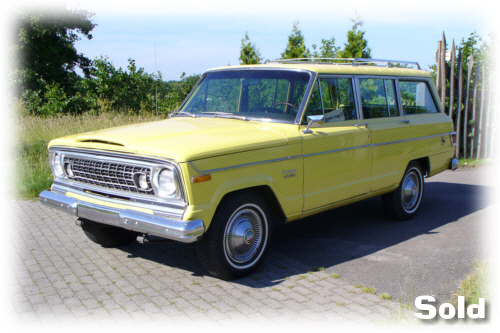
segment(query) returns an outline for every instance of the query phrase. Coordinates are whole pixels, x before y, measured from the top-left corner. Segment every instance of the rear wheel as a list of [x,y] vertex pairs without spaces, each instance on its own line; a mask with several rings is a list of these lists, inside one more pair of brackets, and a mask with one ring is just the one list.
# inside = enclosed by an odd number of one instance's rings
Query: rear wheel
[[95,222],[85,219],[80,219],[82,229],[87,237],[94,242],[104,247],[108,248],[121,246],[130,244],[132,242],[136,239],[137,233],[128,230],[99,223]]
[[401,221],[408,220],[414,217],[419,209],[424,190],[424,180],[422,168],[418,162],[413,161],[410,162],[400,183],[398,188],[393,192],[383,195],[382,196],[383,207],[386,214],[393,218]]
[[229,280],[247,275],[255,271],[261,261],[269,243],[271,233],[270,216],[266,203],[261,196],[254,192],[241,192],[233,195],[222,202],[216,213],[208,230],[203,237],[197,244],[198,256],[203,266],[211,275],[225,280]]

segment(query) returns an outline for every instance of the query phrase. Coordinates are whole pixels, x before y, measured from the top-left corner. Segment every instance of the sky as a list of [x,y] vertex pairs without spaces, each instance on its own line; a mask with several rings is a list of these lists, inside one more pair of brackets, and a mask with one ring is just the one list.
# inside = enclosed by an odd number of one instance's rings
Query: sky
[[[93,39],[76,42],[76,49],[92,59],[102,56],[108,57],[115,67],[127,68],[129,57],[149,73],[154,73],[156,68],[163,76],[164,80],[176,80],[184,72],[188,75],[201,73],[210,68],[229,65],[238,65],[241,40],[247,31],[251,40],[259,49],[263,59],[277,59],[284,50],[294,22],[298,21],[308,48],[313,44],[321,45],[321,40],[335,37],[337,46],[344,45],[347,32],[352,26],[351,20],[357,16],[364,22],[364,28],[373,59],[418,61],[425,70],[433,63],[438,41],[444,31],[448,41],[454,39],[457,44],[475,30],[480,36],[485,37],[494,30],[488,12],[490,1],[476,0],[473,5],[468,1],[434,1],[422,0],[417,2],[387,0],[373,1],[335,1],[305,0],[272,1],[255,0],[242,2],[221,0],[203,1],[184,0],[181,5],[175,1],[96,1],[66,2],[69,4],[95,13],[93,20],[97,25],[93,31]],[[46,8],[58,3],[45,1],[29,1],[26,7],[42,6]]]

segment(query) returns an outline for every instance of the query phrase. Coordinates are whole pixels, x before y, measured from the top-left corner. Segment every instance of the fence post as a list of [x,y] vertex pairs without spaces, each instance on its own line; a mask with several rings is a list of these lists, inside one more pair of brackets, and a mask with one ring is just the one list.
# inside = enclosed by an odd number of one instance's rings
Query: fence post
[[478,135],[477,144],[477,158],[483,158],[484,154],[485,136],[487,132],[485,126],[486,126],[485,119],[488,112],[485,108],[486,104],[486,80],[485,65],[483,62],[481,70],[482,74],[481,83],[481,98],[480,96],[481,102],[480,107],[478,111],[478,130],[477,137]]
[[478,116],[477,99],[477,95],[479,76],[479,69],[477,65],[474,77],[473,89],[472,110],[472,121],[473,123],[471,129],[471,158],[476,158],[477,152],[477,143],[478,123],[479,121]]
[[441,74],[440,76],[441,70],[441,41],[438,41],[438,46],[436,54],[436,64],[437,68],[436,69],[436,88],[439,96],[441,96],[441,79],[440,81]]
[[454,40],[452,40],[451,55],[451,67],[449,79],[450,83],[450,94],[449,111],[449,115],[452,120],[453,118],[453,110],[455,93],[454,88],[455,90],[455,47]]
[[459,159],[460,149],[460,144],[461,122],[461,110],[462,106],[463,76],[462,50],[459,47],[458,62],[458,96],[457,101],[456,124],[455,128],[457,133],[456,156]]
[[441,85],[441,100],[442,108],[443,112],[445,112],[446,102],[446,51],[446,40],[445,35],[443,30],[441,49],[441,60],[440,58],[441,67],[440,71],[441,71],[440,75]]
[[472,73],[472,71],[474,64],[473,54],[472,53],[468,64],[468,72],[466,85],[465,100],[464,120],[463,133],[463,152],[464,150],[463,157],[467,159],[467,155],[468,121],[468,114],[470,94],[470,84]]

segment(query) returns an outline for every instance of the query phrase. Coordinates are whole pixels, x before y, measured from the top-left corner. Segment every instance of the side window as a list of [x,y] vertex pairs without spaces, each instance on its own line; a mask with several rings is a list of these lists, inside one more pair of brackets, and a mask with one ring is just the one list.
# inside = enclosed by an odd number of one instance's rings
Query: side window
[[[336,122],[357,119],[356,109],[354,99],[355,101],[352,86],[352,80],[349,78],[320,78],[314,85],[311,97],[308,104],[303,123],[307,123],[307,116],[312,115],[318,115],[323,114],[324,109],[325,122]],[[323,103],[323,109],[321,106],[321,100]],[[321,91],[321,98],[320,95],[320,89]]]
[[352,86],[352,80],[349,78],[323,78],[325,79],[320,79],[325,117],[325,122],[330,122],[350,120],[355,120],[357,117]]
[[390,79],[376,78],[359,78],[359,86],[361,98],[361,104],[363,112],[364,119],[397,116],[399,116],[396,97],[394,80]]
[[430,91],[426,83],[422,81],[414,81],[400,80],[399,85],[401,96],[402,105],[404,114],[407,115],[427,113],[437,113],[438,111],[433,99]]

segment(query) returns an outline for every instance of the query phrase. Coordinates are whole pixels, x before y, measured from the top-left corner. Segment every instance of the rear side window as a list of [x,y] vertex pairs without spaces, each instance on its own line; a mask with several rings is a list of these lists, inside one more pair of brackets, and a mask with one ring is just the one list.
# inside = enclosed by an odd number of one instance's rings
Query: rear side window
[[363,112],[363,115],[365,119],[386,117],[399,116],[399,113],[397,105],[395,89],[395,82],[393,79],[373,78],[359,78],[359,86],[361,98],[361,104]]
[[399,80],[399,85],[401,96],[403,111],[405,115],[419,114],[430,113],[437,113],[438,111],[428,86],[425,82],[421,81]]

